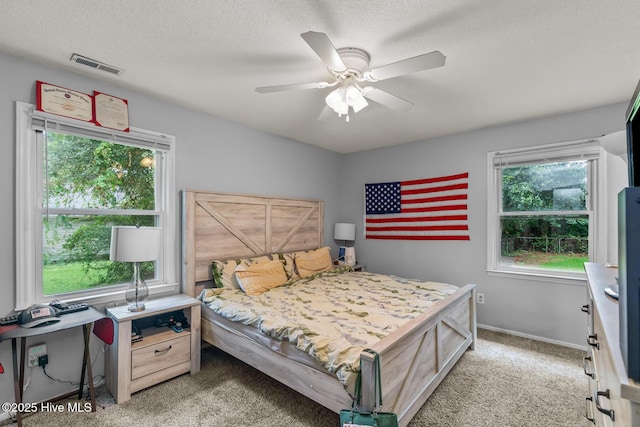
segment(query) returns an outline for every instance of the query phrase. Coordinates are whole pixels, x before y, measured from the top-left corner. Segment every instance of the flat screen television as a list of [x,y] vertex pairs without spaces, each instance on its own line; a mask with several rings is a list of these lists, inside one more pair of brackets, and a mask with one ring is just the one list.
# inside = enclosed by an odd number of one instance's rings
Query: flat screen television
[[620,347],[628,377],[640,382],[640,112],[640,82],[635,91],[626,114],[626,123],[628,158],[629,187],[622,190],[618,195],[618,213],[619,309]]
[[640,82],[639,82],[634,93],[626,113],[627,152],[628,160],[629,186],[634,187],[640,187],[640,115],[639,111],[640,107]]

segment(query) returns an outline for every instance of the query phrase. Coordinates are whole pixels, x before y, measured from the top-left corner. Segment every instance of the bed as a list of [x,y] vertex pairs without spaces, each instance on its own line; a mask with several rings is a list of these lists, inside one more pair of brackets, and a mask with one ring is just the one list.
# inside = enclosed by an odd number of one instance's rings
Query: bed
[[[262,255],[308,251],[323,247],[323,202],[319,201],[198,191],[182,191],[182,228],[183,292],[194,297],[201,296],[203,289],[215,287],[211,269],[211,260],[249,258]],[[414,317],[368,347],[380,353],[384,410],[396,412],[401,426],[405,427],[466,350],[474,348],[476,337],[475,284],[455,288],[446,298],[434,303],[427,311]],[[231,321],[219,315],[203,303],[201,328],[202,339],[239,359],[335,412],[351,406],[352,398],[346,386],[331,372],[306,353],[291,345],[260,334],[256,328]],[[359,365],[362,381],[362,407],[373,407],[373,356],[367,352],[359,352]]]

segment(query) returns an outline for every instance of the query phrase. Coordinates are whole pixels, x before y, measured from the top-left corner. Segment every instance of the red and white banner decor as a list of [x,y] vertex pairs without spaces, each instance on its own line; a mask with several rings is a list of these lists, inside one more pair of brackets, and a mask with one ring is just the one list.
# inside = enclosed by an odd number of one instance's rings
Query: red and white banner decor
[[407,181],[369,184],[365,184],[365,238],[370,239],[423,240],[470,240],[468,225],[468,208],[467,204],[468,188],[468,172],[454,175]]

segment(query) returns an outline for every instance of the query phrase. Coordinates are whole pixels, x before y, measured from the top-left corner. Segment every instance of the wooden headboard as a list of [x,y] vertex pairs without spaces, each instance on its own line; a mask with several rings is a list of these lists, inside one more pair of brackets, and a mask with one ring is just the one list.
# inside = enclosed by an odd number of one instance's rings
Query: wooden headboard
[[318,248],[323,245],[323,202],[319,201],[224,193],[182,190],[182,287],[185,294],[196,297],[204,285],[199,282],[211,281],[211,261],[217,259],[244,258],[276,252],[286,252]]

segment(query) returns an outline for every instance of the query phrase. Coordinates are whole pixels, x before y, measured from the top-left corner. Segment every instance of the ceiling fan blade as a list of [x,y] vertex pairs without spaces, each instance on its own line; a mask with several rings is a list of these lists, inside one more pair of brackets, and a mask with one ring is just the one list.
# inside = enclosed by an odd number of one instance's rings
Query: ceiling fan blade
[[341,72],[346,70],[346,66],[337,51],[328,37],[325,33],[311,31],[301,34],[301,36],[327,66],[331,71]]
[[331,85],[326,82],[314,82],[312,83],[306,83],[292,84],[262,87],[258,87],[254,90],[259,93],[264,93],[279,92],[293,90],[309,89],[320,88],[325,88]]
[[406,111],[412,108],[414,104],[408,101],[377,88],[368,86],[363,89],[363,96],[369,99],[387,107],[394,110],[402,111]]
[[402,75],[444,66],[446,58],[440,51],[435,51],[425,54],[399,61],[379,67],[373,69],[365,73],[365,78],[372,81],[378,81],[396,77]]

